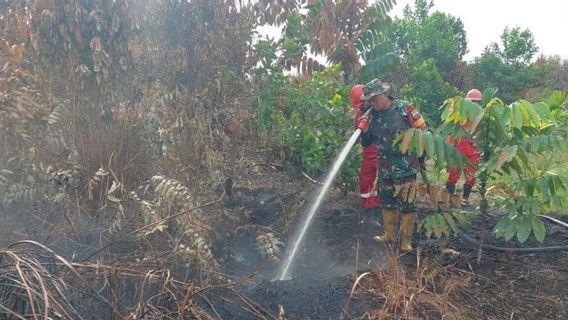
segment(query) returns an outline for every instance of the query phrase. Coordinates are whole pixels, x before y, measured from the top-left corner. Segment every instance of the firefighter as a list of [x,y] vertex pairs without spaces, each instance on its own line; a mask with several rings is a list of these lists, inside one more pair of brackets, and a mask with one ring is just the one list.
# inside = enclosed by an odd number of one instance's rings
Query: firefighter
[[[468,158],[471,164],[475,165],[479,162],[480,156],[475,145],[472,140],[465,137],[463,137],[458,141],[454,138],[450,136],[449,141],[460,153]],[[469,206],[469,197],[472,189],[475,184],[476,180],[475,174],[476,170],[474,166],[470,165],[465,165],[465,181],[463,187],[461,206]],[[455,194],[456,184],[460,177],[460,170],[456,167],[452,167],[449,172],[449,175],[446,184],[446,189],[450,197],[453,201],[454,206],[458,206],[460,203],[456,203],[454,195]],[[472,89],[466,93],[466,99],[475,103],[478,103],[483,99],[480,91],[476,89]]]
[[411,240],[417,215],[417,208],[415,202],[417,191],[417,173],[422,163],[416,157],[402,153],[398,146],[393,146],[393,140],[402,132],[411,127],[424,129],[426,125],[424,119],[413,105],[407,102],[395,99],[389,95],[390,85],[375,78],[365,86],[363,100],[369,102],[373,109],[370,114],[369,124],[362,135],[362,143],[364,147],[374,143],[377,147],[378,154],[379,198],[383,211],[384,234],[373,238],[379,242],[390,242],[395,240],[395,228],[400,215],[400,228],[401,238],[400,247],[402,251],[412,251]]
[[[379,208],[379,202],[377,194],[376,182],[377,166],[377,150],[376,145],[371,144],[363,147],[362,160],[360,168],[359,183],[360,196],[361,204],[364,209],[368,209]],[[353,109],[355,109],[356,113],[355,128],[358,128],[360,124],[359,120],[365,111],[366,111],[360,98],[363,96],[363,91],[364,85],[355,85],[351,90],[350,95]]]

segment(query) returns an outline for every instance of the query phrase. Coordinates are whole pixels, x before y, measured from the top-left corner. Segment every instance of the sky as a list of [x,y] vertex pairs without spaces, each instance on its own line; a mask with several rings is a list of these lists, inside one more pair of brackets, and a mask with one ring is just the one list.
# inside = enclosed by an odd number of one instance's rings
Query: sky
[[[551,55],[558,55],[564,59],[568,59],[568,41],[565,36],[568,31],[568,0],[540,0],[536,1],[508,0],[434,0],[434,6],[432,10],[448,13],[462,20],[466,32],[469,52],[465,55],[464,60],[470,61],[481,54],[484,48],[492,42],[500,42],[500,36],[506,26],[527,28],[533,33],[536,45],[540,48],[538,54]],[[396,0],[396,5],[389,15],[402,17],[403,8],[408,4],[414,5],[415,0]]]

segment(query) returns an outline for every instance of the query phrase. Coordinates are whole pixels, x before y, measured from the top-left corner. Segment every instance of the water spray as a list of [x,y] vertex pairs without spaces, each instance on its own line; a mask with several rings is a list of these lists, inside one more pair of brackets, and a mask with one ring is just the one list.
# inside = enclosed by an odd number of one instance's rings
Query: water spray
[[320,190],[316,199],[310,208],[301,229],[293,243],[294,244],[291,251],[286,260],[278,280],[289,280],[289,269],[293,262],[307,230],[309,227],[318,209],[334,179],[350,151],[354,145],[363,130],[367,127],[368,121],[368,117],[372,108],[370,108],[362,116],[356,129],[334,162],[331,170],[328,174],[323,185]]

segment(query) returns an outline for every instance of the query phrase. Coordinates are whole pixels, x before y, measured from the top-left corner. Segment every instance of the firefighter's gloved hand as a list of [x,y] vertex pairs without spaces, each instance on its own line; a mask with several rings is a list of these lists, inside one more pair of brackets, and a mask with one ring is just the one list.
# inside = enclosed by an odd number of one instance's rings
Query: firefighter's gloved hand
[[362,132],[367,132],[369,128],[370,115],[363,115],[357,119],[358,124],[358,128],[361,129]]
[[403,203],[409,203],[407,204],[414,203],[414,202],[417,196],[417,193],[419,188],[418,184],[415,179],[404,183],[395,185],[395,191],[394,196],[395,196]]

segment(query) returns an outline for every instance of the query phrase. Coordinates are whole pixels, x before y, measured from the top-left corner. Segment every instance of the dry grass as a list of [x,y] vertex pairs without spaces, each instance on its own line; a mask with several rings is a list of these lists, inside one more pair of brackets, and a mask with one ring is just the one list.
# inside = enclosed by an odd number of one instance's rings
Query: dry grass
[[87,262],[81,263],[69,261],[43,245],[32,241],[20,241],[0,251],[0,319],[90,319],[95,314],[105,318],[122,319],[215,319],[220,318],[209,297],[217,295],[213,292],[217,289],[232,293],[237,302],[224,298],[223,301],[240,306],[243,310],[260,318],[276,318],[234,287],[249,279],[239,279],[228,284],[218,284],[199,287],[195,283],[177,280],[169,269],[150,269],[142,264],[129,264],[124,261],[119,261],[113,265],[99,262]]
[[418,255],[417,268],[409,269],[401,265],[397,253],[390,253],[390,263],[380,269],[375,271],[360,279],[360,285],[363,292],[377,302],[376,307],[369,310],[364,318],[373,319],[466,319],[473,315],[452,299],[452,295],[456,290],[467,286],[470,276],[459,270],[451,267],[435,267],[426,261],[422,261]]

